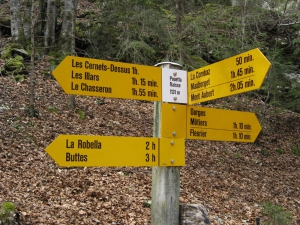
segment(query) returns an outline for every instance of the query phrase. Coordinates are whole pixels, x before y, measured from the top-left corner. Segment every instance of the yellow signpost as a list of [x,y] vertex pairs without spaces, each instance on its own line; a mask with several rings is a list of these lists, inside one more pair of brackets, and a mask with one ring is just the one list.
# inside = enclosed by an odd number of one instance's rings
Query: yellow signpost
[[260,50],[256,48],[238,55],[231,57],[219,62],[188,72],[188,104],[190,105],[215,99],[228,96],[253,90],[259,89],[270,67],[270,63]]
[[[152,195],[153,204],[151,221],[167,224],[179,221],[179,194],[180,188],[179,181],[180,167],[185,165],[185,139],[245,142],[254,142],[261,130],[261,127],[254,113],[225,110],[168,103],[173,102],[194,104],[257,89],[260,87],[270,67],[270,63],[257,48],[222,61],[187,73],[187,89],[186,85],[186,72],[167,69],[162,73],[163,68],[94,59],[67,56],[52,73],[67,94],[146,100],[159,102],[164,101],[162,104],[158,103],[154,108],[154,137],[123,137],[103,136],[59,135],[45,150],[60,167],[90,167],[113,166],[154,166],[153,171],[154,177]],[[171,166],[168,168],[161,168],[161,166]]]
[[[61,135],[46,148],[47,153],[62,167],[86,166],[184,166],[184,139],[212,140],[242,142],[254,142],[260,132],[261,127],[254,113],[224,110],[183,105],[163,103],[161,113],[162,123],[161,138],[130,137],[91,136],[69,135]],[[144,100],[157,101],[163,101],[162,93],[165,93],[164,99],[174,99],[170,87],[182,85],[185,78],[177,76],[177,72],[167,71],[164,85],[162,79],[162,69],[163,68],[94,59],[67,56],[52,73],[67,94],[83,95]],[[193,104],[257,89],[260,87],[270,67],[270,63],[257,48],[222,61],[187,73],[188,84],[187,91],[184,87],[177,92],[188,92],[188,104]],[[167,85],[167,91],[162,90]]]
[[[66,135],[59,135],[46,149],[47,152],[60,167],[78,167],[123,166],[184,166],[185,162],[184,153],[184,139],[178,139],[174,140],[170,139],[150,138],[144,137],[125,137],[103,136]],[[173,154],[165,154],[169,152]],[[161,144],[164,147],[160,147]]]
[[94,59],[71,56],[67,56],[57,67],[53,72],[55,78],[67,94],[108,97],[113,98],[120,98],[155,101],[162,101],[162,82],[161,75],[162,71],[161,68],[149,66],[117,62]]
[[187,106],[187,139],[210,140],[222,141],[245,142],[254,142],[262,128],[255,114],[253,113],[228,110],[224,110],[212,108],[208,108],[192,106]]

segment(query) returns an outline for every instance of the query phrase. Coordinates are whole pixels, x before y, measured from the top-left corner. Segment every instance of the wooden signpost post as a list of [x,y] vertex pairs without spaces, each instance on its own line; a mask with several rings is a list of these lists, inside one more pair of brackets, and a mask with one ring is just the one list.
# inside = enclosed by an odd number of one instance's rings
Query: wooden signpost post
[[154,101],[154,122],[153,137],[123,137],[101,136],[59,135],[45,150],[61,167],[116,166],[152,166],[152,191],[151,224],[156,225],[179,225],[179,207],[180,167],[185,165],[185,151],[184,140],[189,139],[246,142],[254,142],[261,130],[261,126],[254,113],[200,107],[191,105],[198,103],[249,91],[259,89],[271,65],[259,49],[254,49],[208,66],[189,72],[181,70],[180,65],[173,63],[162,63],[155,67],[101,60],[67,56],[52,73],[67,94],[133,99]]

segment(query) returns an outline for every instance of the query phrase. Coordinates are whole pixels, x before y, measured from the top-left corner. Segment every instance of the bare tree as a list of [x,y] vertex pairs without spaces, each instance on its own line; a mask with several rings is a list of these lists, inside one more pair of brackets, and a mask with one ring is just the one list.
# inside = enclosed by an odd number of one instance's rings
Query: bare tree
[[35,82],[35,77],[34,75],[35,67],[34,63],[35,57],[34,34],[34,26],[35,22],[34,17],[34,0],[31,0],[31,30],[30,28],[31,36],[31,60],[30,79],[30,84],[29,97],[29,114],[31,117],[35,116],[34,102],[35,90],[34,92]]
[[73,21],[75,17],[75,8],[76,10],[75,3],[78,1],[74,0],[65,0],[63,17],[62,28],[59,41],[60,46],[63,54],[70,54],[71,52],[71,47],[73,35],[72,30]]
[[[182,42],[181,41],[182,29],[183,31],[182,24],[182,18],[184,13],[183,12],[183,0],[177,0],[175,1],[176,15],[176,23],[178,38],[178,43]],[[178,59],[181,64],[183,61],[183,55],[182,48],[183,47],[179,46]]]
[[44,26],[45,28],[46,18],[46,0],[39,0],[38,18],[38,20],[36,21],[35,28],[35,32],[37,35],[42,36],[44,32],[43,33]]
[[31,35],[30,33],[32,32],[30,31],[31,25],[31,11],[32,1],[30,0],[25,0],[24,2],[25,4],[24,11],[23,22],[24,20],[23,25],[24,35],[27,40],[29,40]]
[[20,5],[20,0],[10,0],[10,6],[11,24],[11,29],[12,41],[16,43],[24,44],[24,35],[22,23]]
[[[74,55],[75,53],[75,24],[77,8],[77,0],[65,0],[62,28],[60,36],[59,43],[61,50],[64,55],[70,54]],[[69,99],[69,103],[68,104],[70,108],[75,108],[75,95],[71,95]]]
[[[71,54],[74,55],[75,55],[75,32],[76,20],[77,4],[77,0],[73,0],[73,16],[71,30],[72,35],[71,42]],[[75,95],[71,95],[69,101],[69,105],[71,108],[75,108]]]
[[44,39],[45,52],[46,54],[50,52],[49,51],[50,47],[54,44],[55,40],[55,30],[57,14],[58,9],[57,4],[60,1],[54,0],[48,0],[47,3],[46,21],[46,25]]
[[238,5],[237,4],[237,0],[232,0],[231,3],[232,1],[232,6]]

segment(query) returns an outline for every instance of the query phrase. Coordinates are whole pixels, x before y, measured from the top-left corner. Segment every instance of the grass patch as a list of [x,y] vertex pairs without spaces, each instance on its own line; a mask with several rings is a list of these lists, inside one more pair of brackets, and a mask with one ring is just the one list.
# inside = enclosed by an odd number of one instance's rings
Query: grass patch
[[276,152],[280,154],[285,154],[285,151],[281,149],[277,149]]
[[51,112],[58,114],[58,110],[54,107],[50,106],[46,106],[47,109]]
[[271,154],[267,151],[269,150],[263,149],[262,149],[261,153],[265,156],[269,156]]
[[293,215],[290,211],[286,210],[285,210],[280,206],[275,205],[269,202],[266,202],[261,204],[262,208],[263,206],[263,210],[262,212],[268,217],[268,221],[265,222],[264,225],[287,225],[292,222],[293,216]]
[[295,145],[294,144],[291,148],[292,151],[295,155],[300,156],[300,149]]
[[2,224],[6,225],[13,224],[13,219],[12,219],[14,215],[17,210],[14,204],[10,202],[5,202],[1,205],[0,216],[0,224]]
[[77,112],[78,114],[80,119],[82,120],[86,119],[85,118],[84,112],[79,109]]
[[143,202],[143,207],[147,208],[151,208],[151,201],[149,200],[145,202]]

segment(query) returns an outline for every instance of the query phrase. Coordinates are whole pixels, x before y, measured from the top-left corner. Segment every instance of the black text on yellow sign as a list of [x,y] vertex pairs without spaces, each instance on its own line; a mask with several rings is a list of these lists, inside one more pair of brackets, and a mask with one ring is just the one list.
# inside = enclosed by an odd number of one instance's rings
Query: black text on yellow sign
[[94,96],[117,98],[135,99],[139,100],[160,101],[162,100],[162,86],[161,75],[162,71],[161,68],[156,67],[125,63],[77,57],[73,56],[67,56],[58,66],[53,72],[55,78],[67,94]]
[[168,138],[174,137],[181,138],[203,140],[225,141],[242,142],[254,142],[261,130],[260,124],[255,114],[254,113],[229,110],[225,110],[210,108],[163,103],[162,110],[162,136]]
[[211,140],[222,141],[245,142],[254,142],[258,135],[261,130],[261,127],[255,113],[227,110],[223,110],[211,108],[188,106],[187,109],[187,139]]
[[215,99],[232,95],[250,91],[252,90],[259,89],[271,65],[265,56],[261,53],[259,49],[254,49],[247,52],[231,57],[219,62],[188,72],[188,104],[190,105]]
[[185,152],[184,139],[178,139],[174,140],[165,138],[124,137],[102,136],[74,135],[59,135],[46,149],[47,152],[60,167],[89,167],[112,166],[184,166],[185,162]]

